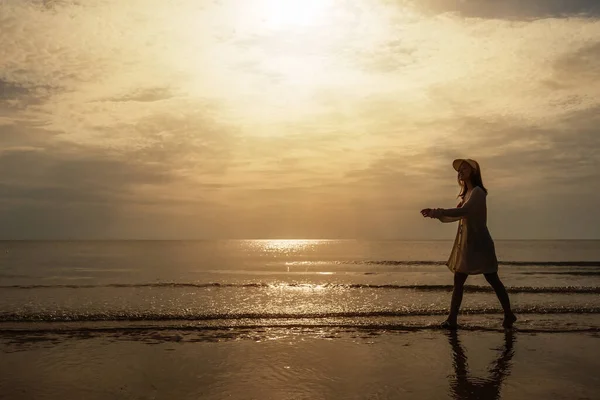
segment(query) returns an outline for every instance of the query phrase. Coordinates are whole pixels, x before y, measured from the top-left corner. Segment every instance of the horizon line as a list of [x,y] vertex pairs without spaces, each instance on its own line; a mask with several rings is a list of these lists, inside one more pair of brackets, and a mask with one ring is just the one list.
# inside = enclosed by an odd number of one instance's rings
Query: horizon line
[[[15,241],[276,241],[274,240],[283,241],[402,241],[406,242],[415,241],[454,241],[454,238],[439,238],[435,239],[429,238],[176,238],[88,238],[0,238],[0,242]],[[600,238],[497,238],[493,241],[600,241]]]

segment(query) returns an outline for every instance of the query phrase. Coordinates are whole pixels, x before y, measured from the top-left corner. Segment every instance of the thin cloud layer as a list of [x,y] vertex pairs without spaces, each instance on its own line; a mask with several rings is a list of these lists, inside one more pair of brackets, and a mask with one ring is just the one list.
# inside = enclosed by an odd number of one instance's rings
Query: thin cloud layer
[[600,4],[594,0],[531,0],[527,1],[511,0],[421,0],[417,5],[422,9],[427,11],[440,13],[447,12],[455,12],[467,17],[491,18],[506,19],[535,19],[542,18],[563,17],[575,15],[594,17],[600,15]]
[[[97,0],[88,2],[8,0],[0,6],[0,183],[4,195],[0,202],[0,236],[7,238],[94,238],[315,237],[446,238],[454,228],[423,221],[417,211],[426,206],[453,206],[457,189],[451,160],[466,155],[480,160],[490,192],[490,226],[497,237],[599,238],[600,215],[590,206],[598,202],[600,79],[600,7],[591,1],[429,1],[411,2],[333,1],[291,1],[285,6],[270,0],[203,2],[190,1]],[[584,219],[576,209],[586,206],[591,210]]]

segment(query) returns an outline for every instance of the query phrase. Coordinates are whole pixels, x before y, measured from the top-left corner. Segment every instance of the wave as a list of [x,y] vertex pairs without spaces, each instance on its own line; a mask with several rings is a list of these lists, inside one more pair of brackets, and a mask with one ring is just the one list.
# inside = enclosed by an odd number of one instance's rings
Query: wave
[[[1,285],[0,289],[19,289],[23,290],[40,289],[84,289],[107,288],[193,288],[197,289],[214,288],[278,288],[291,287],[345,289],[377,289],[400,290],[433,291],[452,291],[453,285],[410,285],[388,284],[349,284],[331,283],[321,284],[299,283],[224,283],[214,282],[204,283],[182,282],[159,282],[157,283],[119,283],[97,284],[62,284],[46,285],[42,284],[22,285]],[[507,287],[507,291],[511,293],[531,293],[600,294],[600,287],[571,286],[543,287],[521,286],[523,287]],[[465,285],[465,292],[493,292],[492,288],[488,286],[481,286]]]
[[559,275],[582,276],[600,276],[600,271],[538,271],[534,272],[521,272],[521,274],[528,275]]
[[[308,265],[316,263],[320,264],[324,263],[343,264],[356,264],[379,265],[417,266],[426,265],[446,265],[446,261],[418,260],[344,260],[340,261],[293,261],[285,263],[288,265]],[[600,267],[600,260],[594,261],[533,261],[511,260],[499,260],[499,265],[518,266],[566,266],[589,267]]]
[[[284,319],[293,320],[351,318],[403,317],[447,315],[447,309],[407,309],[405,310],[383,310],[339,312],[295,313],[198,313],[182,312],[178,313],[172,312],[132,312],[118,311],[99,313],[68,313],[46,312],[0,313],[0,322],[100,322],[136,322],[145,321],[149,322],[164,321],[200,321],[223,320],[280,320]],[[600,307],[546,307],[532,306],[517,308],[513,311],[518,314],[536,314],[540,315],[555,314],[600,314]],[[497,309],[472,308],[461,310],[461,314],[468,315],[480,315],[501,314],[503,310]]]
[[[391,331],[422,331],[441,330],[448,332],[446,328],[442,328],[437,321],[430,323],[384,323],[376,322],[360,324],[351,322],[302,324],[303,323],[283,323],[266,326],[262,324],[245,324],[240,326],[222,325],[164,325],[142,326],[131,325],[114,327],[114,326],[35,326],[4,329],[0,327],[0,338],[9,344],[24,344],[30,342],[38,343],[46,340],[56,344],[58,339],[56,335],[66,335],[68,340],[79,338],[88,339],[94,335],[115,335],[119,339],[159,342],[212,342],[230,339],[235,340],[247,338],[254,341],[269,337],[294,334],[293,330],[301,330],[302,334],[311,333],[329,339],[338,338],[340,334],[346,334],[354,332],[370,331],[369,335]],[[537,326],[515,327],[514,331],[525,333],[591,333],[600,332],[600,326],[572,326],[558,325],[556,326]],[[501,327],[470,323],[460,325],[460,331],[472,331],[495,332],[499,331],[510,332]],[[185,337],[175,332],[184,334],[193,333],[193,337]],[[167,335],[158,332],[166,332],[172,333]]]

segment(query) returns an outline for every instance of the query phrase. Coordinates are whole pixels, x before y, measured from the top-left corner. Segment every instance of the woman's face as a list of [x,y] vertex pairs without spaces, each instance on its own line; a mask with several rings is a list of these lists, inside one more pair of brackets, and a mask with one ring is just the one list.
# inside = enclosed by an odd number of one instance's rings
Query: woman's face
[[458,170],[458,179],[462,181],[468,181],[471,177],[472,171],[472,167],[466,162],[462,162]]

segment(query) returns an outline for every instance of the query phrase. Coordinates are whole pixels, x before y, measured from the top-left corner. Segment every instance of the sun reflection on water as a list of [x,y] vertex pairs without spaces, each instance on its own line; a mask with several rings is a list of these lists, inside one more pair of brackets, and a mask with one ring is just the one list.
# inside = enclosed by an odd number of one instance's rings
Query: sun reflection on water
[[[240,245],[249,256],[269,259],[273,262],[284,267],[286,272],[302,273],[318,273],[324,275],[331,275],[335,273],[322,270],[332,263],[327,259],[331,251],[331,246],[335,247],[340,241],[332,239],[256,239],[254,240],[246,240],[240,241]],[[320,271],[311,270],[315,267],[320,268]]]
[[242,241],[243,245],[255,250],[263,251],[269,253],[273,253],[290,254],[308,251],[311,250],[315,250],[319,247],[332,242],[332,240],[310,239],[260,239],[256,240],[248,240]]

